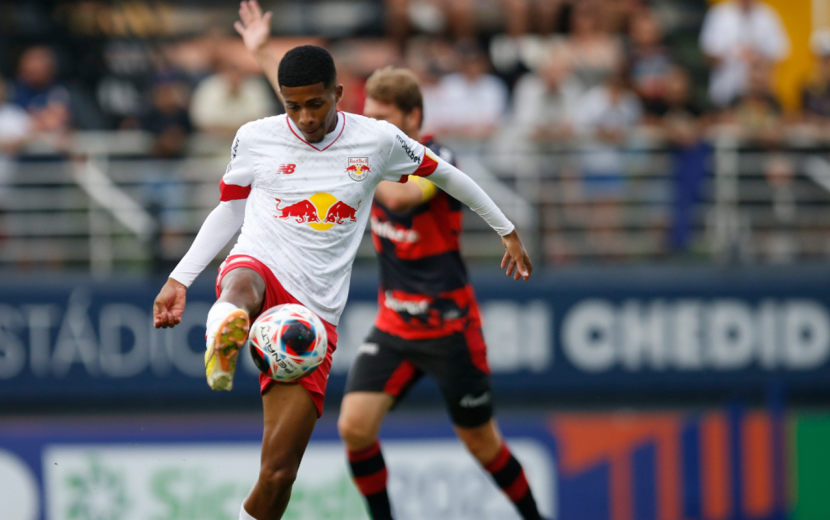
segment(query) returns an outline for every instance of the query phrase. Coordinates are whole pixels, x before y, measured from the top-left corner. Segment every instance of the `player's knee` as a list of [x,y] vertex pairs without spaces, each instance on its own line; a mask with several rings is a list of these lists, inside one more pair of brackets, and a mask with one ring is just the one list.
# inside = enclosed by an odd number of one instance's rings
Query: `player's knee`
[[260,470],[259,480],[261,485],[271,494],[278,495],[290,489],[296,479],[298,469],[294,464],[263,464]]
[[370,446],[376,441],[376,433],[373,427],[365,421],[361,421],[347,415],[342,414],[338,420],[338,431],[341,438],[348,449],[353,450],[359,450]]
[[486,424],[484,427],[474,428],[457,428],[458,437],[464,443],[468,450],[475,458],[483,463],[489,462],[498,452],[501,444],[501,439],[491,431],[491,430]]
[[264,292],[264,284],[262,278],[255,271],[248,269],[236,269],[229,274],[225,279],[223,283],[221,300],[230,301],[244,307],[248,308],[249,312],[255,311],[259,309]]

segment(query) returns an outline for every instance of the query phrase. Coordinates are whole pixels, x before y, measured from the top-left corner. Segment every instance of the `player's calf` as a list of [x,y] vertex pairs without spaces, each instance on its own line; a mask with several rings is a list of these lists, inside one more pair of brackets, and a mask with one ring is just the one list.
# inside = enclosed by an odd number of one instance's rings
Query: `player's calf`
[[541,520],[535,500],[529,486],[522,467],[518,460],[514,457],[501,437],[496,426],[495,421],[492,419],[482,426],[470,428],[455,427],[458,436],[473,455],[491,475],[498,486],[514,504],[525,520]]
[[365,499],[368,509],[373,520],[392,520],[391,507],[387,491],[388,473],[379,443],[375,440],[369,447],[358,450],[347,450],[349,466],[356,486]]

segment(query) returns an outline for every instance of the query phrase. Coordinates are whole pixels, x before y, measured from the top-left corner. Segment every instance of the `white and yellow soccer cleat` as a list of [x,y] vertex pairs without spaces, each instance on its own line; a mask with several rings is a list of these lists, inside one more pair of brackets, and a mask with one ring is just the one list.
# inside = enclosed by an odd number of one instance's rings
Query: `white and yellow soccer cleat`
[[233,381],[239,350],[246,342],[250,326],[250,320],[248,314],[243,309],[236,309],[230,313],[223,320],[214,334],[213,339],[210,343],[205,355],[206,376],[208,385],[214,390],[231,390],[233,386]]

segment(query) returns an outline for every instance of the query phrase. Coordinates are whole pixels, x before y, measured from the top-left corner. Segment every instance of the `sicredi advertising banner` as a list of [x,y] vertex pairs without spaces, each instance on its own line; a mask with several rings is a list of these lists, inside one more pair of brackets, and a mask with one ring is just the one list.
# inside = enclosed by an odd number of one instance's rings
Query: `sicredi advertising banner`
[[[252,415],[236,416],[226,414],[194,419],[185,416],[158,418],[97,417],[89,419],[19,419],[0,424],[0,501],[3,520],[225,520],[238,518],[239,508],[260,473],[261,418]],[[456,438],[444,417],[424,416],[414,428],[395,418],[383,440],[384,457],[390,472],[388,490],[398,520],[520,520],[513,506]],[[321,422],[304,455],[285,519],[369,520],[363,501],[349,475],[344,448],[336,437],[333,421]],[[518,428],[508,427],[507,439],[514,455],[521,461],[541,512],[550,518],[556,517],[556,471],[552,442],[543,420]]]
[[[525,415],[500,414],[500,424],[513,452],[523,465],[542,514],[553,520],[609,520],[632,519],[669,520],[818,520],[830,517],[830,506],[827,502],[830,422],[829,413],[754,409],[735,406],[701,410],[618,410]],[[226,414],[195,417],[183,415],[157,417],[102,416],[79,418],[6,418],[0,425],[0,503],[3,520],[228,520],[237,518],[239,506],[259,473],[260,416]],[[455,438],[446,418],[432,414],[406,415],[393,413],[383,428],[382,443],[389,473],[389,491],[398,520],[505,520],[518,519],[509,502]],[[295,520],[366,519],[361,499],[349,477],[341,444],[337,441],[334,421],[322,420],[306,452],[285,518]]]
[[[720,391],[759,389],[774,381],[796,392],[830,393],[830,269],[662,269],[651,268],[541,273],[528,283],[513,282],[497,272],[474,273],[473,280],[481,305],[490,366],[499,397],[556,396],[558,392],[590,391],[612,395],[615,391],[688,390]],[[250,402],[257,395],[257,371],[247,355],[243,353],[243,368],[232,393],[212,394],[203,380],[204,320],[215,295],[207,278],[191,288],[183,322],[174,329],[156,330],[151,327],[151,304],[162,280],[118,278],[103,282],[73,278],[4,280],[0,292],[0,397],[6,403],[73,401],[82,398],[85,403],[139,403],[154,398],[192,402],[204,398],[219,402]],[[349,366],[375,320],[377,294],[374,274],[354,275],[349,303],[339,325],[339,341],[328,389],[330,395],[341,394]]]

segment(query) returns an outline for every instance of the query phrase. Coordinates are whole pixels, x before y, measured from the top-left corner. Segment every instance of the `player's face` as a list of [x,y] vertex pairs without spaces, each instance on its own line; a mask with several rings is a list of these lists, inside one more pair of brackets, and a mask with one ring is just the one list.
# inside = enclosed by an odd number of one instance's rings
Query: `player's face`
[[307,141],[313,143],[322,141],[325,135],[335,129],[337,122],[337,103],[342,99],[343,85],[338,85],[327,88],[321,83],[298,87],[289,87],[281,86],[280,89],[287,115],[300,130]]
[[408,114],[405,113],[394,104],[386,103],[367,97],[365,101],[364,110],[364,116],[389,122],[397,127],[410,137],[416,140],[419,140],[420,113],[419,109],[415,109]]

